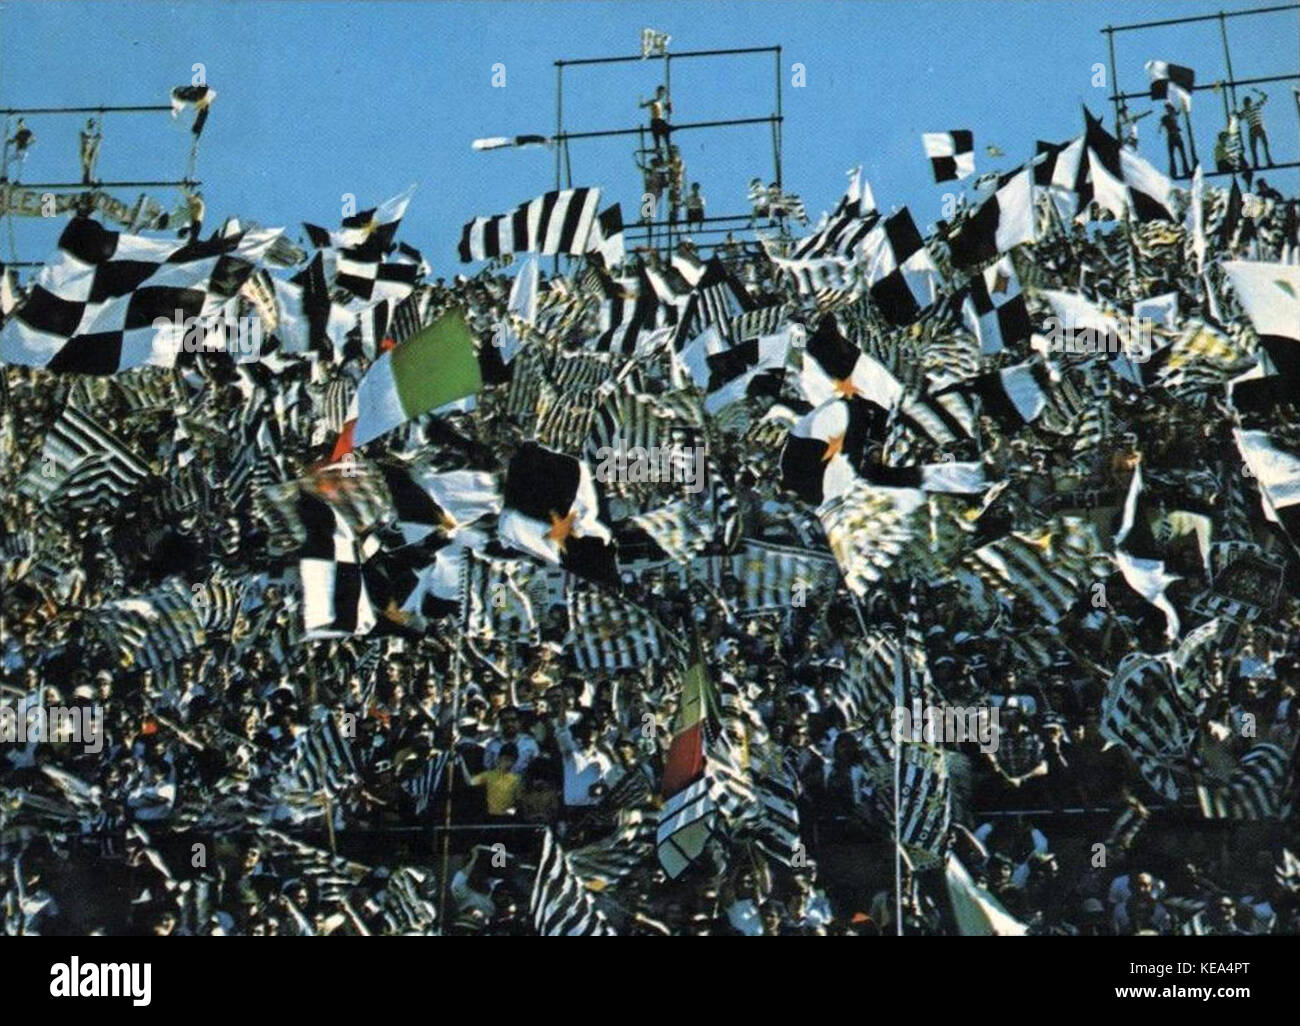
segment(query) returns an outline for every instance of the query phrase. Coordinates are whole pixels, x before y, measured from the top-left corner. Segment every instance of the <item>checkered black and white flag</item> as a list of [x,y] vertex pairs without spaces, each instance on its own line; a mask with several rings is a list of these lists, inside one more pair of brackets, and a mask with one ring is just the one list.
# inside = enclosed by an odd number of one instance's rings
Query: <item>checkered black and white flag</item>
[[926,133],[922,136],[926,154],[931,163],[935,181],[940,182],[964,179],[974,173],[973,134],[968,130],[955,130],[950,132]]
[[938,279],[938,271],[907,208],[902,208],[899,212],[887,217],[868,233],[863,241],[861,264],[872,298],[886,319],[896,325],[908,325],[916,321],[935,298]]
[[969,283],[969,292],[962,305],[963,320],[979,340],[982,355],[996,355],[1006,348],[1029,340],[1032,330],[1027,305],[1010,258],[1005,256],[993,265],[972,277]]
[[196,322],[214,318],[236,295],[280,233],[280,229],[259,229],[198,242],[162,240],[111,231],[89,218],[75,218],[64,229],[56,254],[42,268],[25,303],[13,315],[0,334],[0,360],[60,372],[107,375],[140,365],[173,366]]

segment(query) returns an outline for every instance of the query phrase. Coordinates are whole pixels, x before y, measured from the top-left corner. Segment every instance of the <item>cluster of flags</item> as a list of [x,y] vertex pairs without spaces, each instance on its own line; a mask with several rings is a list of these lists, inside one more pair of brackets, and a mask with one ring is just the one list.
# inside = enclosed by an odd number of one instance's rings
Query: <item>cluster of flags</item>
[[[267,554],[290,561],[296,620],[284,644],[449,633],[459,640],[539,642],[549,611],[562,608],[566,648],[584,672],[637,669],[649,663],[681,666],[682,689],[656,810],[643,794],[619,812],[618,841],[565,851],[548,832],[529,911],[542,934],[601,934],[609,930],[589,881],[617,879],[653,851],[673,879],[749,843],[786,866],[795,864],[801,845],[799,776],[782,759],[743,690],[681,624],[663,624],[626,583],[645,571],[703,589],[735,619],[785,611],[804,601],[823,608],[846,591],[855,603],[888,583],[956,580],[965,610],[986,624],[1028,616],[1020,645],[1054,635],[1097,582],[1121,583],[1163,617],[1170,650],[1134,654],[1109,674],[1100,728],[1130,753],[1149,787],[1172,802],[1195,788],[1205,816],[1267,818],[1281,809],[1291,754],[1260,743],[1216,778],[1198,771],[1194,757],[1203,738],[1189,625],[1168,567],[1169,535],[1201,532],[1209,550],[1208,521],[1195,511],[1159,509],[1153,477],[1138,462],[1109,506],[1113,518],[1038,508],[1021,523],[998,462],[986,459],[985,421],[1002,435],[1076,437],[1085,452],[1108,433],[1078,389],[1108,396],[1114,388],[1223,389],[1238,420],[1232,437],[1249,476],[1248,499],[1293,543],[1300,539],[1300,452],[1278,411],[1294,400],[1300,287],[1293,265],[1223,260],[1208,271],[1203,191],[1195,197],[1188,247],[1203,272],[1226,277],[1259,345],[1230,336],[1218,315],[1180,330],[1179,295],[1155,288],[1133,301],[1133,315],[1156,321],[1155,360],[1109,359],[1109,354],[1063,352],[1044,337],[1046,316],[1125,339],[1120,310],[1105,305],[1081,273],[1078,291],[1047,287],[1024,246],[1066,237],[1064,222],[1091,217],[1095,207],[1122,221],[1127,260],[1137,261],[1183,198],[1145,161],[1111,137],[1090,113],[1079,136],[994,176],[977,204],[927,236],[907,209],[880,209],[859,168],[837,206],[799,239],[764,241],[775,287],[767,292],[689,246],[634,263],[625,258],[618,205],[604,208],[596,187],[557,190],[465,224],[457,254],[464,264],[528,255],[511,281],[480,275],[453,298],[425,283],[430,267],[398,236],[412,190],[348,217],[336,229],[304,225],[312,252],[293,260],[280,231],[230,224],[207,240],[169,241],[110,231],[87,217],[70,221],[57,250],[0,326],[0,358],[55,373],[112,380],[134,412],[192,404],[174,426],[176,468],[151,466],[76,388],[48,432],[20,487],[52,515],[106,513],[154,490],[170,510],[198,515],[217,505],[256,523],[256,532],[233,532],[229,558]],[[950,766],[941,747],[883,742],[882,715],[898,706],[940,698],[914,611],[901,632],[872,627],[846,645],[851,651],[832,701],[850,728],[868,736],[873,815],[913,857],[944,864],[959,922],[967,932],[1013,933],[1023,929],[945,852],[953,799]],[[164,670],[257,613],[244,582],[216,575],[121,592],[91,611],[98,635],[124,665]],[[301,794],[341,795],[358,780],[358,757],[332,717],[296,737],[285,773]],[[204,321],[204,351],[222,361],[247,403],[237,413],[209,410],[206,365],[159,318]],[[600,450],[625,446],[648,466],[678,466],[662,454],[675,447],[698,449],[703,478],[655,481],[601,460]],[[973,133],[926,134],[924,147],[937,183],[974,175]],[[1152,97],[1190,92],[1191,70],[1153,61]],[[265,329],[259,348],[235,347],[225,325],[254,315]],[[5,558],[26,565],[31,540],[5,531]],[[539,256],[572,257],[569,274],[542,275]],[[425,800],[445,766],[431,760],[416,789]],[[206,413],[223,461],[210,471],[203,424]],[[211,91],[176,94],[177,104],[206,109]],[[419,913],[415,880],[401,884],[410,919]],[[485,148],[546,142],[540,136],[483,141]],[[154,387],[126,374],[141,369],[170,383]]]

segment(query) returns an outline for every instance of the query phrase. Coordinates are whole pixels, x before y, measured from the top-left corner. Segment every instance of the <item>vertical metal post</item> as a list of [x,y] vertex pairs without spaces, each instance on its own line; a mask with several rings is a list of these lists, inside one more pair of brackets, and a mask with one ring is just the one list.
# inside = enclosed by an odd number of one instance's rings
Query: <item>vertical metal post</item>
[[1188,107],[1183,104],[1183,110],[1184,120],[1190,147],[1193,167],[1199,165],[1199,161]]
[[1109,25],[1101,31],[1106,33],[1110,66],[1112,101],[1115,120],[1115,133],[1117,138],[1123,138],[1123,130],[1120,117],[1120,89],[1118,84],[1116,59],[1114,45],[1114,29]]
[[560,137],[563,133],[562,106],[562,85],[563,61],[555,61],[557,77],[556,82],[556,187],[557,191],[561,186],[561,162]]
[[[556,138],[555,142],[556,154],[556,190],[561,189],[561,162],[563,158],[562,148],[567,149],[567,139],[558,138],[563,135],[562,96],[562,79],[564,62],[558,59],[555,63],[557,75],[556,82]],[[559,275],[559,258],[558,253],[553,259],[553,274]]]
[[[1231,92],[1231,105],[1228,112],[1228,123],[1231,124],[1232,113],[1239,109],[1235,85],[1235,77],[1232,66],[1227,34],[1225,12],[1219,11],[1218,16],[1221,37],[1225,58],[1225,63],[1228,74],[1228,82],[1227,87]],[[1241,144],[1242,162],[1244,166],[1246,160],[1246,142],[1241,133],[1241,126],[1238,125],[1238,140]]]
[[781,47],[777,45],[775,55],[776,113],[778,120],[773,123],[775,179],[779,188],[783,189],[781,158],[781,133],[783,125],[782,86],[782,72]]

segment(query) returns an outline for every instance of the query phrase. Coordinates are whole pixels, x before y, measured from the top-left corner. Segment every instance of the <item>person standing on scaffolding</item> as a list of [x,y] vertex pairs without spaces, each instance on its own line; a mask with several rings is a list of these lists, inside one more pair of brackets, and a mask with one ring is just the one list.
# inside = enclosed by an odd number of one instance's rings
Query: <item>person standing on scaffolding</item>
[[682,203],[684,188],[684,164],[678,147],[674,145],[669,147],[668,173],[669,179],[669,194],[668,211],[670,224],[676,224]]
[[[13,158],[21,164],[25,163],[28,150],[35,140],[35,136],[25,124],[24,120],[20,117],[17,121],[16,128],[13,136],[6,140],[7,147],[13,147]],[[4,172],[4,177],[8,177],[8,153],[6,153]]]
[[1252,90],[1259,98],[1259,102],[1252,104],[1250,97],[1244,97],[1242,109],[1236,112],[1246,123],[1249,129],[1248,136],[1252,164],[1257,170],[1261,165],[1258,158],[1257,145],[1262,141],[1266,160],[1269,167],[1275,166],[1269,147],[1268,135],[1262,123],[1261,109],[1267,101],[1267,95],[1256,88]]
[[[643,164],[639,159],[635,162],[643,174],[644,194],[653,199],[654,211],[657,211],[662,194],[669,182],[669,172],[661,156],[657,151],[652,153],[649,165]],[[642,221],[650,221],[654,219],[654,212],[647,214],[643,206],[642,213]]]
[[705,209],[705,201],[700,192],[700,186],[698,182],[693,182],[685,203],[686,217],[686,226],[688,231],[703,228]]
[[671,128],[666,119],[672,108],[666,87],[660,84],[656,89],[654,98],[639,102],[640,108],[649,108],[650,114],[650,127],[652,135],[652,140],[656,150],[668,148],[668,142]]
[[87,121],[85,129],[80,133],[80,157],[83,184],[92,184],[102,138],[96,119],[92,118]]
[[[1166,136],[1169,164],[1169,177],[1176,178],[1185,176],[1191,173],[1179,126],[1177,110],[1172,103],[1165,103],[1165,113],[1161,116],[1160,125]],[[1183,170],[1181,176],[1176,170],[1175,153],[1180,157]]]

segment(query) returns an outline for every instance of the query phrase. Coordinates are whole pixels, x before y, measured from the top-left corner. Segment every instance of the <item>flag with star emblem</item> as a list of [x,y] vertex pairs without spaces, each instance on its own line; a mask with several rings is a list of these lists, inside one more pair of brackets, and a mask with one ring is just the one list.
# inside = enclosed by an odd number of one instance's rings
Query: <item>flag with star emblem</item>
[[395,236],[415,189],[414,185],[374,208],[370,208],[344,218],[339,229],[330,230],[308,223],[302,224],[312,245],[319,249],[333,248],[342,251],[359,250],[386,252],[392,248]]
[[962,305],[962,311],[965,322],[980,343],[982,356],[996,355],[1006,348],[1028,341],[1033,331],[1026,303],[1009,256],[1003,256],[996,263],[971,277],[967,294]]
[[865,442],[865,429],[854,432],[857,436],[850,442],[851,421],[849,403],[833,399],[821,405],[800,419],[793,427],[782,451],[780,462],[783,486],[814,506],[843,494],[854,480],[854,468],[849,456]]
[[835,398],[859,397],[886,410],[895,406],[903,398],[904,386],[879,362],[866,354],[842,335],[834,315],[826,315],[821,319],[816,330],[808,339],[804,353],[800,381],[805,397],[816,406]]
[[563,565],[568,571],[594,580],[616,583],[615,548],[609,528],[599,519],[599,502],[592,473],[586,462],[531,442],[523,444],[510,461],[503,492],[504,508],[497,525],[500,541],[548,563]]

